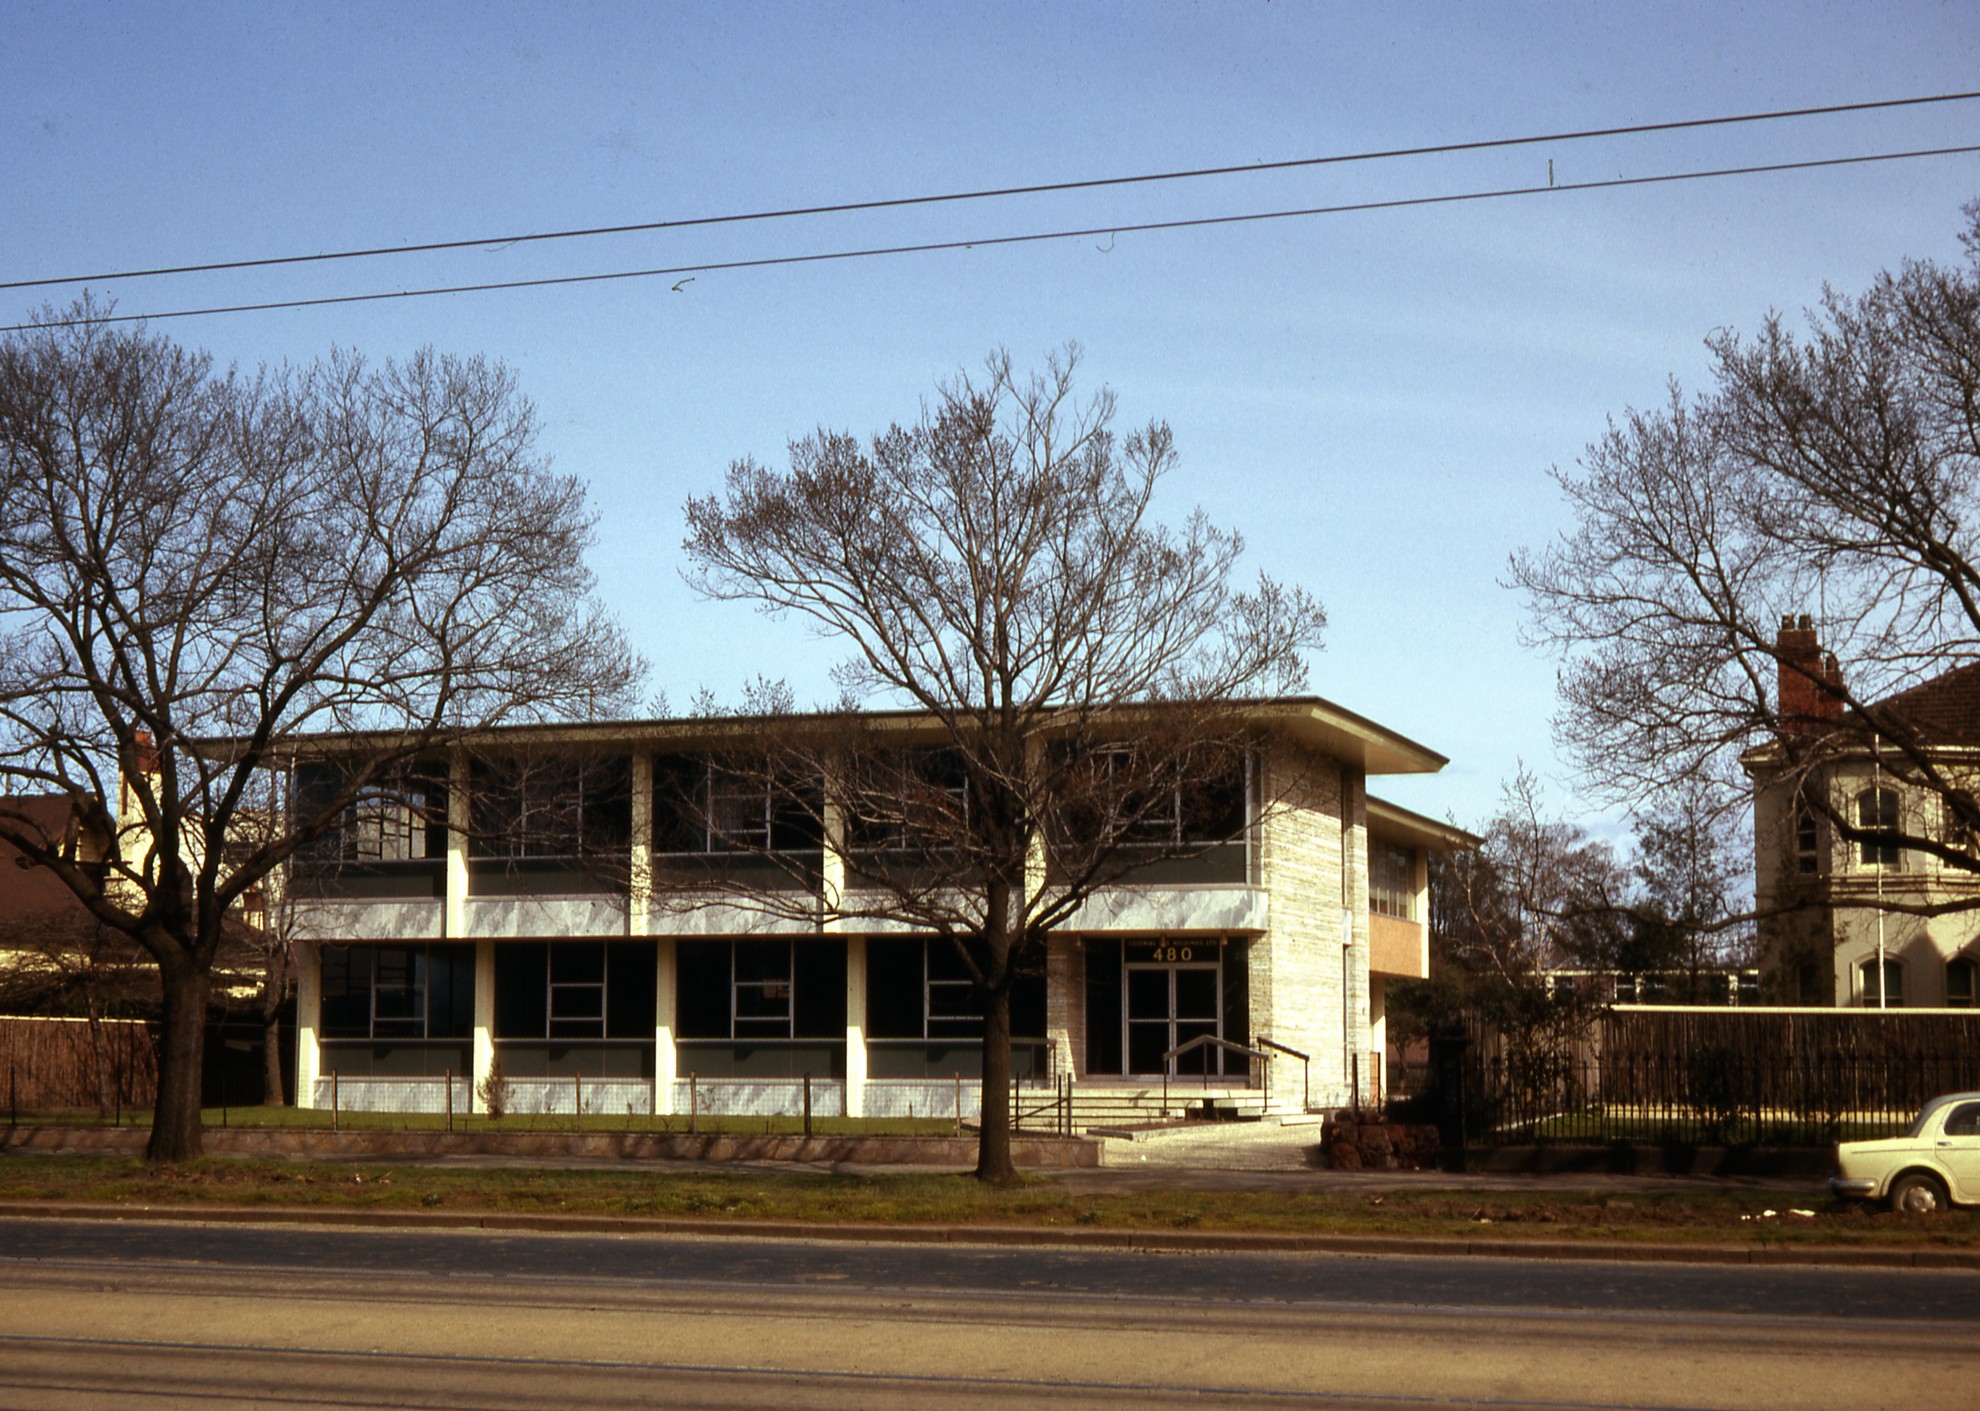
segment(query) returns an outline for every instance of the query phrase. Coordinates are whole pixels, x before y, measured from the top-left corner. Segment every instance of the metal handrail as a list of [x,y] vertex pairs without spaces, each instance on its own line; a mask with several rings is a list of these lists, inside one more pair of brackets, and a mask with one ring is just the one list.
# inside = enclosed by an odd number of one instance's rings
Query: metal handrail
[[[1165,1064],[1164,1081],[1164,1106],[1166,1110],[1168,1099],[1168,1086],[1175,1073],[1176,1059],[1182,1054],[1213,1045],[1228,1052],[1234,1052],[1264,1063],[1262,1090],[1265,1108],[1269,1111],[1271,1053],[1208,1034],[1203,1034],[1164,1053]],[[1210,1077],[1206,1063],[1203,1079],[1204,1088],[1208,1089]]]
[[1254,1036],[1254,1043],[1299,1060],[1302,1064],[1303,1109],[1310,1112],[1312,1108],[1310,1097],[1310,1055],[1274,1041],[1269,1038]]
[[1182,1054],[1209,1045],[1269,1062],[1272,1054],[1233,1042],[1214,1035],[1204,1034],[1165,1052],[1162,1056],[1173,1065],[1173,1061]]

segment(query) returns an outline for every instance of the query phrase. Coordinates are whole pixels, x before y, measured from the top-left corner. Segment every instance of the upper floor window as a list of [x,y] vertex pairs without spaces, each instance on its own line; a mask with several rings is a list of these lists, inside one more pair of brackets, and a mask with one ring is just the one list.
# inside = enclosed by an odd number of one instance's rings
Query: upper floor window
[[470,854],[479,859],[571,859],[623,855],[629,847],[631,828],[631,763],[626,756],[534,756],[476,761],[473,770],[473,833]]
[[[353,796],[334,823],[304,849],[306,862],[341,864],[394,863],[444,857],[447,793],[443,766],[436,763],[408,766],[390,770],[358,786]],[[299,764],[295,779],[295,806],[301,822],[328,805],[350,786],[351,774],[333,763]]]
[[1901,962],[1889,958],[1883,962],[1880,988],[1878,962],[1873,958],[1861,963],[1858,968],[1860,989],[1859,1002],[1866,1007],[1902,1008],[1904,1003],[1903,968]]
[[[1863,790],[1856,798],[1857,825],[1860,829],[1896,832],[1900,826],[1899,794],[1894,790],[1880,787]],[[1901,851],[1895,843],[1865,839],[1859,843],[1859,862],[1864,867],[1896,867],[1900,865]]]
[[1173,758],[1149,757],[1130,744],[1090,750],[1064,770],[1064,816],[1070,838],[1122,847],[1184,851],[1211,847],[1241,837],[1248,820],[1248,773],[1246,755],[1234,749],[1210,749]]
[[819,850],[822,836],[822,787],[782,779],[775,770],[735,768],[697,757],[661,756],[654,761],[653,846],[657,854],[706,854],[730,852],[799,852]]
[[1962,956],[1950,960],[1946,967],[1946,1002],[1949,1007],[1974,1007],[1976,1003],[1976,971],[1980,969],[1972,958]]
[[1795,821],[1795,868],[1800,875],[1812,876],[1822,872],[1822,834],[1819,820],[1812,809],[1798,810]]
[[1372,913],[1408,920],[1414,919],[1416,887],[1416,852],[1408,847],[1377,840],[1371,845],[1369,906]]
[[967,843],[973,814],[966,764],[953,749],[922,749],[875,756],[858,761],[842,786],[848,817],[848,846],[854,853],[884,853],[953,850]]

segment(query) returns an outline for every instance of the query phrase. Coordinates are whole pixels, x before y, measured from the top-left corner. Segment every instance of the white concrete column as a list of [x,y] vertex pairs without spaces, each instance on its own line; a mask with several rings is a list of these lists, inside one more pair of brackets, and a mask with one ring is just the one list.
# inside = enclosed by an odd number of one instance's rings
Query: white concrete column
[[[652,841],[653,823],[653,760],[649,753],[635,753],[632,762],[632,796],[627,933],[633,938],[650,937],[653,881]],[[656,966],[653,1111],[657,1115],[671,1115],[673,1108],[673,1085],[678,1061],[673,1039],[675,995],[674,944],[671,939],[655,940]]]
[[867,1080],[867,1053],[864,1037],[866,1010],[866,953],[864,936],[846,936],[846,1041],[845,1116],[864,1117],[864,1090]]
[[[472,818],[471,781],[468,756],[465,750],[457,747],[450,756],[448,805],[449,810],[442,936],[454,941],[467,940],[467,904],[469,892],[469,836]],[[474,1010],[468,1109],[475,1113],[486,1110],[478,1092],[491,1070],[494,1058],[492,1034],[494,1011],[494,950],[492,941],[479,941],[475,953]]]
[[675,1040],[677,993],[676,942],[671,936],[655,939],[656,953],[655,1088],[654,1104],[656,1115],[672,1115],[674,1108],[674,1087],[678,1074],[678,1056]]
[[296,948],[296,1097],[296,1106],[307,1109],[315,1107],[315,1087],[321,1072],[321,1051],[318,1038],[321,1004],[321,946],[316,943],[303,943]]

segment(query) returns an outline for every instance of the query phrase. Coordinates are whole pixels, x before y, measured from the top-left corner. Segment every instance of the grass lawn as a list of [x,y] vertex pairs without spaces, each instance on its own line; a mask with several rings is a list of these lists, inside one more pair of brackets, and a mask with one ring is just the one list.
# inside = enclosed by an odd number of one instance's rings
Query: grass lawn
[[1711,1190],[1606,1196],[1562,1189],[1506,1192],[1436,1190],[1411,1176],[1384,1194],[1223,1192],[1184,1189],[1106,1193],[1071,1191],[1044,1177],[1007,1189],[990,1189],[965,1176],[907,1173],[876,1176],[437,1167],[410,1164],[208,1160],[156,1171],[128,1158],[12,1155],[0,1158],[0,1201],[534,1212],[643,1217],[703,1217],[811,1222],[1075,1226],[1140,1230],[1249,1231],[1312,1234],[1624,1240],[1663,1243],[1766,1243],[1980,1247],[1980,1217],[1965,1213],[1909,1219],[1810,1196],[1807,1216],[1793,1214],[1780,1194]]
[[[436,1132],[450,1129],[446,1114],[345,1111],[335,1117],[329,1110],[256,1106],[202,1109],[205,1128],[261,1127],[297,1130],[400,1131]],[[692,1120],[687,1115],[657,1116],[638,1114],[587,1113],[580,1119],[569,1113],[528,1114],[512,1113],[500,1119],[462,1113],[452,1115],[451,1131],[566,1132],[689,1132]],[[957,1130],[952,1118],[879,1119],[814,1117],[813,1135],[948,1136]],[[798,1135],[804,1130],[800,1116],[701,1116],[693,1120],[692,1129],[700,1133]],[[133,1109],[106,1117],[95,1110],[18,1115],[21,1126],[43,1121],[51,1125],[150,1127],[151,1111]]]

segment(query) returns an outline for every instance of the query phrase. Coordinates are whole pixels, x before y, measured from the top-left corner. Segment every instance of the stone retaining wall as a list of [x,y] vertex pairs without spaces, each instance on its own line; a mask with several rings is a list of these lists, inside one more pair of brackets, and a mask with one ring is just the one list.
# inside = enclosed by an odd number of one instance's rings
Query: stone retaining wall
[[[821,1164],[973,1166],[978,1156],[975,1137],[819,1136],[688,1133],[426,1132],[340,1131],[208,1127],[204,1134],[204,1152],[214,1156],[307,1157],[339,1159],[440,1157],[466,1155],[521,1158],[582,1157],[635,1160],[774,1161]],[[148,1138],[147,1128],[22,1126],[0,1130],[0,1152],[141,1154]],[[1099,1167],[1101,1142],[1086,1139],[1019,1136],[1012,1139],[1013,1160],[1023,1168]]]

